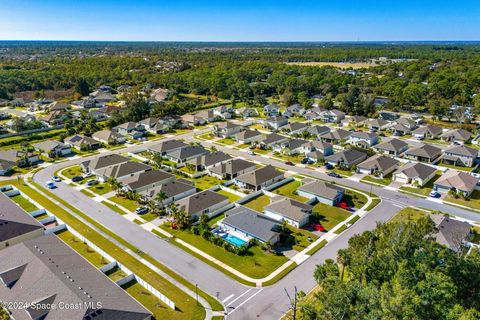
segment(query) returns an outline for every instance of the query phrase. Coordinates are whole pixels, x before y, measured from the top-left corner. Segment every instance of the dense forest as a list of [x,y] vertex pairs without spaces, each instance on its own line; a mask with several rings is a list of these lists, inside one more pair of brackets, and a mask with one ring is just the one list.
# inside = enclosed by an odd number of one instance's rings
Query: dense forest
[[433,236],[434,225],[430,218],[425,217],[416,222],[381,224],[376,229],[353,237],[349,241],[349,248],[338,252],[338,264],[331,260],[317,267],[314,276],[320,288],[311,301],[300,304],[297,319],[324,319],[328,320],[345,319],[420,319],[471,320],[480,318],[480,275],[478,271],[480,267],[480,256],[475,249],[469,256],[464,252],[455,252],[438,244]]
[[[321,96],[326,107],[331,107],[335,101],[346,113],[367,115],[373,112],[373,99],[378,96],[390,98],[387,107],[398,110],[427,111],[440,116],[448,113],[451,104],[480,107],[480,45],[467,43],[448,44],[444,43],[432,44],[419,43],[377,44],[274,44],[154,43],[93,43],[33,42],[27,44],[20,42],[0,42],[0,97],[14,97],[24,91],[36,91],[41,96],[42,90],[75,90],[81,82],[86,82],[91,89],[104,84],[115,86],[125,84],[142,87],[147,84],[170,89],[177,93],[189,93],[212,96],[257,105],[264,103],[266,97],[277,97],[287,104],[298,102],[305,105],[311,104],[313,96]],[[300,66],[285,63],[293,61],[308,61],[365,62],[385,56],[387,63],[349,72],[330,66]],[[410,59],[400,61],[387,59]]]

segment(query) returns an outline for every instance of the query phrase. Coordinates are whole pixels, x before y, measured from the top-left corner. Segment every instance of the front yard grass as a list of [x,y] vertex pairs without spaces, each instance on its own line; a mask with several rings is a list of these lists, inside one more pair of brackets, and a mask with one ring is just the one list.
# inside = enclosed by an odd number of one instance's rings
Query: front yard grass
[[390,221],[391,222],[412,222],[416,221],[422,217],[426,216],[426,212],[412,207],[408,207],[399,211]]
[[402,190],[410,192],[423,196],[427,197],[432,190],[435,181],[441,176],[441,172],[437,170],[437,172],[433,178],[422,187],[410,187],[404,186],[400,187],[400,190]]
[[372,176],[368,175],[361,179],[362,182],[366,182],[367,183],[371,182],[384,185],[389,185],[392,181],[392,176],[391,174],[383,178],[376,178]]
[[39,209],[37,206],[32,203],[27,199],[21,195],[20,194],[9,198],[15,202],[23,209],[27,212],[31,212]]
[[353,172],[349,170],[343,170],[339,168],[336,167],[331,170],[331,171],[339,174],[343,176],[345,176],[349,177],[355,174],[353,173],[355,172]]
[[250,277],[257,278],[264,278],[289,259],[282,255],[277,255],[263,251],[259,246],[254,246],[248,249],[247,254],[242,256],[229,252],[218,246],[204,239],[200,236],[194,234],[189,231],[174,230],[162,225],[159,227],[162,228],[176,237],[184,241],[226,264]]
[[114,204],[110,204],[110,203],[106,201],[104,201],[100,202],[114,211],[122,215],[128,214],[122,210],[115,205]]
[[122,197],[116,195],[111,197],[107,200],[109,200],[116,203],[133,212],[139,205],[136,201],[132,200]]
[[277,188],[271,191],[271,192],[288,197],[301,202],[304,202],[308,200],[307,198],[296,194],[296,190],[301,186],[301,182],[296,180],[294,180]]
[[448,168],[454,169],[462,171],[471,172],[473,169],[473,167],[467,167],[451,165],[449,164],[439,163],[438,166]]
[[299,228],[296,228],[292,226],[288,226],[291,232],[291,236],[295,239],[295,244],[293,244],[292,248],[297,251],[299,252],[303,250],[307,247],[318,238],[318,236],[307,230]]
[[284,161],[289,161],[295,163],[300,163],[305,157],[305,156],[300,154],[290,155],[278,153],[274,153],[273,156],[274,157],[280,159]]
[[231,201],[231,203],[235,202],[241,198],[241,197],[237,195],[224,190],[222,189],[220,189],[215,192],[222,195],[228,197],[230,203]]
[[480,191],[476,190],[475,189],[468,199],[458,198],[456,199],[449,195],[448,194],[444,200],[444,201],[452,203],[461,205],[475,209],[480,209]]
[[117,266],[107,271],[105,274],[107,276],[114,282],[119,280],[122,279],[128,275]]
[[88,189],[99,195],[103,195],[114,190],[112,188],[109,183],[102,183],[88,187]]
[[208,222],[209,227],[213,227],[215,225],[221,220],[226,217],[224,213],[221,214],[216,216],[210,219]]
[[323,203],[317,203],[313,209],[313,214],[311,218],[311,222],[313,219],[313,223],[319,223],[328,231],[334,227],[341,222],[348,218],[351,214],[351,213],[343,209],[336,207],[331,206]]
[[74,165],[76,166],[69,167],[59,172],[62,174],[62,175],[70,179],[75,176],[81,176],[83,175],[83,171],[81,169],[80,165]]
[[203,190],[205,190],[217,185],[224,183],[226,181],[210,176],[206,175],[201,177],[200,177],[193,180],[195,183],[196,188]]
[[228,145],[232,145],[236,143],[237,142],[233,139],[229,138],[226,138],[216,141],[218,143]]
[[262,194],[254,198],[243,204],[244,206],[259,212],[263,212],[264,208],[264,207],[268,206],[271,202],[271,198],[264,194]]
[[266,155],[264,154],[268,154],[273,151],[269,149],[253,149],[252,151],[255,153],[261,154]]
[[158,215],[151,212],[149,212],[140,216],[143,220],[144,220],[148,222],[150,222],[159,217]]
[[109,263],[109,261],[72,234],[69,230],[65,230],[55,234],[63,241],[74,250],[96,267],[99,268]]
[[358,209],[362,207],[366,204],[368,200],[366,196],[355,191],[351,190],[345,190],[345,194],[342,200],[343,201],[347,202],[348,206],[353,207]]

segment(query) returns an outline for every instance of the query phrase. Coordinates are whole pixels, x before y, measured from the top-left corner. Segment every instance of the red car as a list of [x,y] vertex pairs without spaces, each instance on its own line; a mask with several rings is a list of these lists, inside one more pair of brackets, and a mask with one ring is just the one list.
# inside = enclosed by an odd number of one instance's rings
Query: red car
[[320,231],[324,232],[327,230],[320,224],[316,224],[315,223],[314,228],[316,231]]
[[347,210],[349,210],[349,207],[346,202],[341,202],[337,205],[341,208]]

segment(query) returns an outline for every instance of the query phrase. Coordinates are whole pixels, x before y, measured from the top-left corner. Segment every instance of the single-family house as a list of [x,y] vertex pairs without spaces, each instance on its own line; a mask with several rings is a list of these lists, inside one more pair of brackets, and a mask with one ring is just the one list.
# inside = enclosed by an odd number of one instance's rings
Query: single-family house
[[318,202],[333,206],[337,205],[342,199],[345,193],[345,189],[336,185],[322,181],[318,180],[308,179],[304,179],[303,183],[297,190],[297,194],[306,198],[311,199],[315,198]]
[[239,187],[245,189],[256,191],[260,190],[276,182],[280,181],[284,179],[284,173],[276,170],[273,166],[267,164],[267,166],[248,172],[234,178],[234,183]]
[[40,160],[39,156],[35,153],[30,152],[26,152],[14,149],[10,149],[8,150],[0,150],[0,160],[11,162],[13,162],[19,167],[29,166],[30,165],[39,162]]
[[442,128],[437,126],[431,125],[426,125],[418,128],[413,131],[412,132],[412,136],[415,138],[419,140],[428,139],[435,139],[439,137],[442,134],[443,130]]
[[101,147],[101,142],[97,141],[90,137],[79,135],[74,135],[64,139],[65,144],[82,151],[85,150],[93,150],[97,149]]
[[268,148],[272,148],[278,145],[283,146],[287,144],[289,139],[286,137],[275,133],[271,133],[266,135],[265,139],[260,142],[260,144],[263,148],[267,149]]
[[276,104],[269,104],[265,106],[264,105],[263,111],[265,116],[268,117],[272,117],[280,115],[280,106]]
[[322,135],[331,131],[331,129],[330,128],[326,126],[315,125],[313,126],[309,126],[307,129],[307,131],[311,136],[319,138]]
[[169,151],[165,154],[165,157],[170,160],[177,163],[183,163],[187,162],[187,161],[209,153],[210,152],[201,146],[193,145],[187,145],[187,146],[173,150]]
[[220,227],[227,232],[238,236],[246,241],[253,239],[255,239],[261,243],[269,243],[273,245],[280,240],[280,235],[279,231],[281,226],[278,221],[243,206],[238,206],[226,212],[225,213],[225,218],[219,222]]
[[347,141],[347,143],[348,143],[355,146],[363,148],[368,148],[378,143],[379,138],[377,134],[373,132],[367,132],[360,131],[356,132],[353,132],[349,137]]
[[350,168],[353,166],[357,165],[363,161],[367,158],[367,153],[353,148],[349,148],[351,149],[346,149],[334,154],[329,156],[325,158],[325,161],[332,165],[342,167]]
[[223,119],[231,119],[234,115],[234,109],[231,107],[224,106],[220,106],[213,109],[213,112],[215,116]]
[[434,190],[442,193],[446,193],[452,191],[464,197],[469,197],[473,192],[476,188],[478,183],[479,183],[479,179],[466,172],[454,170],[449,170],[445,173],[442,176],[434,182]]
[[338,145],[342,144],[347,141],[350,136],[351,136],[352,132],[341,129],[336,129],[336,130],[328,132],[323,134],[318,137],[321,141],[328,142],[333,144]]
[[389,122],[397,120],[400,117],[398,113],[389,111],[380,111],[378,114],[379,118],[385,120],[389,121]]
[[396,123],[389,127],[389,129],[392,133],[393,131],[394,136],[402,136],[411,134],[411,129],[410,129],[406,126],[405,125],[400,123]]
[[138,139],[143,137],[145,132],[145,128],[141,124],[134,122],[127,122],[113,128],[112,130],[125,137],[129,137],[133,139]]
[[394,138],[387,141],[378,144],[372,147],[377,151],[377,152],[392,155],[396,157],[400,156],[400,155],[408,149],[408,145],[405,141],[398,139]]
[[306,131],[308,127],[305,123],[297,122],[291,122],[293,123],[289,123],[279,128],[279,130],[284,132],[290,135],[297,135],[301,134]]
[[327,123],[340,123],[345,117],[345,113],[341,111],[334,109],[332,110],[325,110],[321,112],[320,113],[320,120]]
[[[192,195],[196,193],[196,188],[192,181],[181,179],[176,180],[172,181],[141,191],[140,194],[146,199],[152,199],[156,201],[160,205],[166,206],[171,203],[187,197]],[[162,192],[165,195],[163,200],[157,198],[158,193]]]
[[214,114],[213,110],[203,110],[196,113],[196,116],[202,119],[204,119],[204,122],[212,122],[216,120],[216,119],[220,119],[220,117],[218,117]]
[[317,140],[314,140],[310,141],[306,142],[308,143],[303,144],[300,150],[301,153],[306,155],[307,154],[311,152],[317,151],[321,152],[323,156],[328,156],[332,154],[333,154],[333,147],[330,143]]
[[105,168],[114,166],[123,163],[130,161],[129,157],[125,157],[117,154],[110,154],[108,155],[95,157],[94,159],[86,161],[81,163],[80,166],[83,172],[96,174],[96,171]]
[[179,210],[183,210],[190,218],[194,220],[199,219],[201,215],[206,215],[210,218],[220,213],[218,211],[229,204],[229,198],[221,194],[209,190],[205,190],[182,199],[176,201]]
[[[308,204],[304,203],[285,197],[274,197],[272,203],[264,208],[265,215],[274,219],[281,222],[284,221],[293,226],[299,228],[303,226],[309,222],[310,215],[312,214],[313,206]],[[278,200],[277,198],[282,198]]]
[[94,133],[92,136],[93,139],[104,144],[109,145],[121,144],[126,142],[126,138],[115,131],[107,130],[102,130]]
[[437,242],[449,248],[454,251],[459,251],[464,247],[466,242],[470,239],[471,235],[471,226],[468,222],[460,221],[446,215],[434,214],[436,215],[429,215],[435,224],[436,229],[435,238]]
[[421,163],[410,162],[405,164],[393,173],[393,181],[419,186],[419,187],[423,186],[431,180],[435,176],[436,172],[435,168],[425,164]]
[[408,149],[404,154],[404,158],[421,162],[433,163],[442,155],[442,151],[440,148],[433,146],[429,144],[424,144],[424,145],[414,148]]
[[138,122],[138,125],[143,127],[145,131],[149,132],[153,134],[158,134],[165,133],[169,131],[170,127],[163,122],[158,119],[159,118],[149,117]]
[[469,141],[472,136],[472,133],[466,130],[462,129],[451,129],[441,135],[441,139],[445,141],[451,142],[457,144],[464,144],[468,141]]
[[207,169],[208,174],[223,180],[230,180],[235,178],[238,176],[257,169],[254,163],[241,159],[233,159],[226,162],[220,163],[212,166]]
[[292,117],[299,117],[303,115],[306,111],[305,108],[298,104],[294,104],[286,108],[286,110],[283,114],[284,116],[289,118]]
[[13,172],[14,169],[13,169],[16,164],[15,162],[7,160],[1,159],[0,160],[0,176],[4,176],[8,175]]
[[418,126],[416,121],[414,119],[410,118],[403,117],[394,121],[394,123],[403,125],[405,127],[409,130],[411,131],[415,130]]
[[44,154],[51,158],[61,157],[72,154],[72,150],[71,147],[59,141],[53,140],[46,140],[41,142],[33,144],[33,146],[35,150]]
[[175,181],[175,177],[174,175],[161,170],[150,170],[139,173],[141,174],[135,174],[126,178],[122,180],[123,189],[128,192],[129,191],[142,192],[170,182]]
[[465,167],[471,167],[475,166],[477,161],[478,155],[478,150],[464,145],[453,145],[453,146],[445,150],[441,158],[441,162],[446,164]]
[[194,165],[197,171],[201,171],[207,169],[211,167],[219,164],[224,163],[232,159],[233,158],[229,155],[223,152],[219,151],[215,152],[212,152],[187,161],[187,165],[188,164]]
[[252,144],[257,142],[261,140],[263,137],[262,133],[257,130],[256,130],[247,129],[240,132],[235,135],[236,142],[242,144]]
[[302,153],[303,153],[304,145],[308,144],[310,142],[309,141],[302,139],[290,139],[287,144],[283,146],[275,146],[273,149],[274,151],[284,153],[291,155]]
[[165,156],[168,152],[170,152],[189,146],[188,144],[181,140],[167,140],[158,143],[149,147],[148,146],[148,151],[160,154],[161,156]]
[[383,119],[382,118],[378,118],[376,119],[372,119],[366,122],[367,127],[372,131],[376,132],[377,131],[381,131],[387,129],[391,124],[391,122]]
[[287,118],[283,116],[273,116],[264,120],[264,127],[273,130],[279,130],[279,128],[284,126],[288,124],[288,118]]
[[244,126],[235,124],[230,122],[220,122],[222,123],[218,123],[213,126],[213,132],[215,136],[224,138],[228,138],[233,136],[244,130],[245,130]]
[[195,114],[185,114],[181,116],[181,120],[185,123],[190,126],[194,126],[203,125],[207,123],[207,120]]
[[381,178],[385,177],[394,171],[398,169],[400,161],[388,156],[381,154],[377,154],[373,156],[362,162],[357,165],[357,172],[362,173],[368,174],[372,174],[377,177]]
[[259,115],[257,109],[253,108],[242,107],[242,108],[235,109],[235,115],[240,116],[244,118],[253,117],[258,117]]
[[122,183],[129,178],[139,175],[145,172],[152,170],[150,166],[145,164],[133,161],[126,162],[94,170],[100,182],[106,182],[109,178],[114,179]]
[[344,125],[345,126],[355,126],[353,127],[363,126],[368,120],[368,118],[364,116],[358,115],[352,115],[354,116],[350,116],[342,121],[342,122]]

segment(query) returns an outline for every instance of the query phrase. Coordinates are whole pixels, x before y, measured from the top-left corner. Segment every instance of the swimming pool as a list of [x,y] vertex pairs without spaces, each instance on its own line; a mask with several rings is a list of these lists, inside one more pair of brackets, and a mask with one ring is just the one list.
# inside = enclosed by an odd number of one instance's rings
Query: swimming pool
[[227,234],[223,236],[223,239],[233,244],[234,245],[239,246],[243,246],[246,242],[246,241],[241,239],[237,237],[227,233]]

